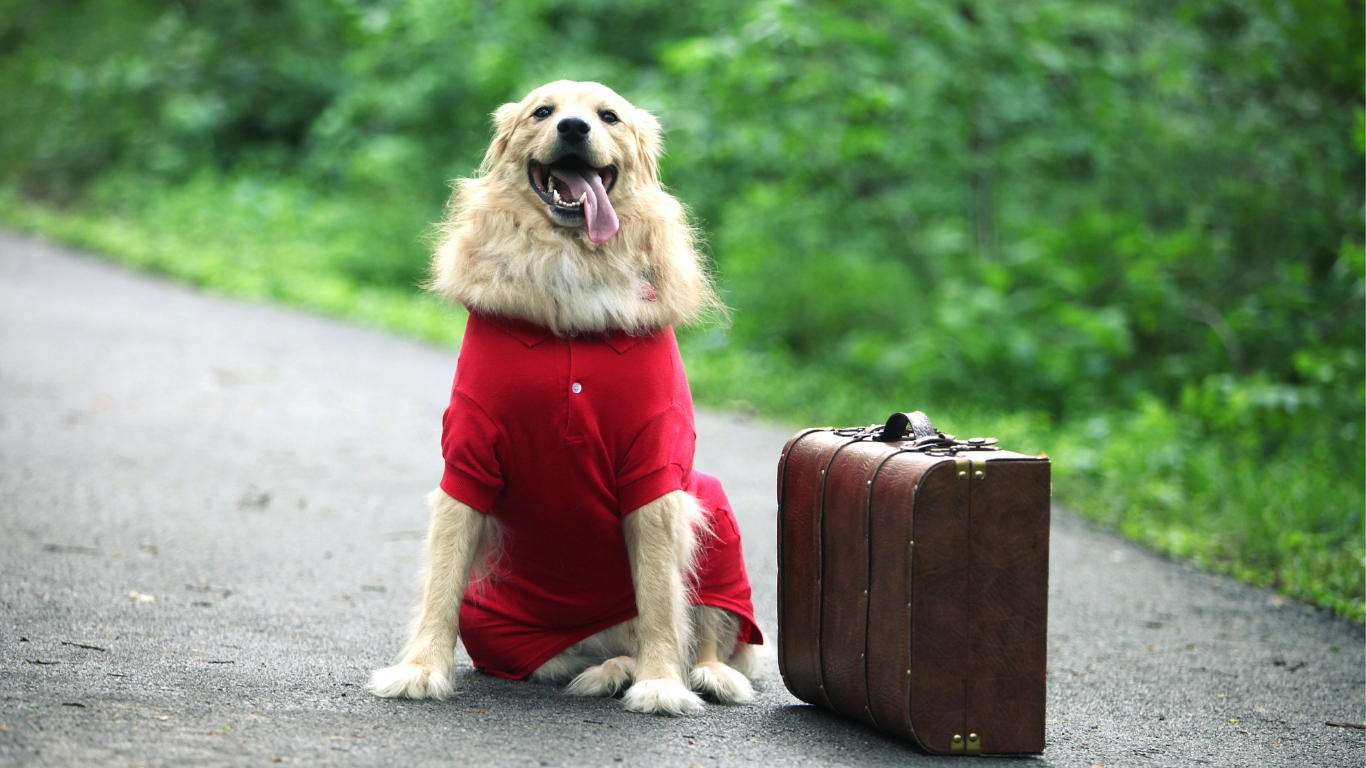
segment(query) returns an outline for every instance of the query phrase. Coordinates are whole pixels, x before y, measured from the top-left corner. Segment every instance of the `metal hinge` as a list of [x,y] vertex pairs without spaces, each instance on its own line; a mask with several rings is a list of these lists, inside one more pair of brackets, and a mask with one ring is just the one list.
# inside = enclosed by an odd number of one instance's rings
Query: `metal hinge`
[[984,480],[986,476],[985,472],[987,461],[980,459],[974,460],[970,457],[962,456],[964,457],[955,457],[955,468],[958,479],[968,479],[970,475],[972,479],[979,480]]
[[980,739],[977,733],[969,733],[966,739],[960,734],[955,734],[952,738],[950,754],[964,756],[980,756]]

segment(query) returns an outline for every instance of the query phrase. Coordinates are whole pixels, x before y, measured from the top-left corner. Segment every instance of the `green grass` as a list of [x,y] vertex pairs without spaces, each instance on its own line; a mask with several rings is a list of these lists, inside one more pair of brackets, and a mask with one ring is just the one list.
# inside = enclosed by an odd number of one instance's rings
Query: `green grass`
[[450,346],[458,345],[464,329],[464,311],[419,290],[415,280],[407,286],[376,284],[354,274],[368,256],[379,263],[421,259],[423,220],[394,214],[395,205],[376,204],[364,195],[321,195],[292,180],[225,179],[202,175],[178,187],[144,186],[116,176],[96,185],[88,204],[72,207],[57,207],[27,200],[10,188],[0,188],[0,221],[14,227],[97,252],[136,269],[153,272],[243,299],[279,301]]
[[[939,393],[912,392],[878,377],[845,367],[804,363],[776,353],[742,349],[730,343],[724,328],[706,327],[683,333],[683,349],[697,401],[799,424],[861,424],[883,419],[890,411],[917,408],[931,412],[940,428],[960,434],[992,434],[1012,449],[1051,454],[1056,500],[1157,550],[1324,607],[1357,622],[1366,621],[1366,545],[1360,468],[1342,475],[1343,460],[1329,455],[1331,440],[1317,435],[1270,455],[1250,455],[1237,447],[1234,437],[1204,428],[1177,407],[1146,399],[1131,412],[1101,414],[1060,425],[1044,414],[985,409]],[[83,204],[65,208],[26,199],[12,189],[0,188],[0,223],[100,253],[127,265],[249,300],[278,301],[449,346],[459,344],[465,315],[418,288],[427,249],[421,238],[437,209],[429,202],[374,190],[321,193],[298,180],[202,175],[177,186],[153,186],[113,175],[96,184]]]

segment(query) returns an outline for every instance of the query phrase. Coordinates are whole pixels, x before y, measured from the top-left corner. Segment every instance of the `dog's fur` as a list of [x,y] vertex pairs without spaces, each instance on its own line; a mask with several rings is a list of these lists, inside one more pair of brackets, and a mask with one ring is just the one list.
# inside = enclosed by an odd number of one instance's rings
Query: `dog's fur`
[[[696,235],[681,204],[659,184],[660,127],[655,118],[600,84],[558,81],[539,88],[518,103],[504,105],[494,113],[495,135],[477,177],[457,181],[434,258],[432,289],[474,310],[527,320],[560,334],[617,330],[640,335],[683,324],[708,311],[722,311],[696,249]],[[638,617],[584,639],[532,672],[532,680],[567,684],[566,693],[608,697],[625,688],[624,705],[634,712],[689,715],[703,709],[697,690],[724,704],[751,700],[752,649],[737,640],[737,617],[722,609],[689,604],[686,588],[703,514],[695,497],[676,490],[625,515],[623,527],[637,600]],[[428,497],[432,515],[427,544],[423,600],[400,664],[373,673],[370,688],[378,695],[444,699],[453,693],[450,678],[461,601],[472,569],[497,557],[497,531],[490,518],[436,489]],[[586,165],[599,170],[620,227],[604,239],[601,224],[595,237],[584,215],[553,203],[534,169],[565,156],[563,120],[584,121],[576,153]],[[642,291],[652,291],[656,299],[642,302]]]

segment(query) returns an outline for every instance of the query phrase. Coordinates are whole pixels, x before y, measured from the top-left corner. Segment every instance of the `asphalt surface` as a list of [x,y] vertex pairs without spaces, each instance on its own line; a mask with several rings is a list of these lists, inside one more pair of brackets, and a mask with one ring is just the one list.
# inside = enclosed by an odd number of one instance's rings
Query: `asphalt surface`
[[[446,702],[380,700],[362,691],[368,673],[400,650],[415,588],[426,511],[421,497],[440,479],[439,430],[455,362],[453,352],[279,308],[228,301],[18,236],[0,234],[0,765],[544,765],[666,766],[907,765],[940,760],[795,700],[784,690],[773,653],[764,654],[757,702],[679,720],[626,713],[615,700],[566,698],[550,687],[484,677],[461,654],[456,697]],[[1042,758],[1005,761],[1039,766],[1364,765],[1366,731],[1324,725],[1366,720],[1366,642],[1361,628],[1311,608],[1150,553],[1059,509],[1052,533],[1047,751]],[[775,629],[775,464],[792,428],[701,411],[696,465],[723,480],[739,515],[761,625],[771,636]]]

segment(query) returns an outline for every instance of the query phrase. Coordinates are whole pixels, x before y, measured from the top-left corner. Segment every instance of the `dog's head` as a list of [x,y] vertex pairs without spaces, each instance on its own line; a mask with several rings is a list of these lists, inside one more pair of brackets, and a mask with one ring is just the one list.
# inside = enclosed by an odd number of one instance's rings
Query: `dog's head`
[[585,229],[591,242],[603,244],[617,234],[620,224],[615,205],[618,197],[629,200],[641,185],[656,186],[660,125],[648,112],[634,107],[608,87],[592,82],[557,81],[536,89],[520,102],[503,105],[495,113],[496,134],[483,163],[485,173],[524,177],[527,201],[539,206],[556,226]]
[[458,180],[434,259],[433,288],[473,309],[527,319],[559,332],[619,329],[635,333],[687,322],[705,310],[722,310],[695,247],[696,236],[682,204],[660,186],[657,163],[661,147],[659,122],[601,84],[559,81],[538,88],[520,102],[502,106],[493,114],[495,133],[477,177]]

